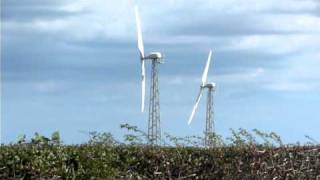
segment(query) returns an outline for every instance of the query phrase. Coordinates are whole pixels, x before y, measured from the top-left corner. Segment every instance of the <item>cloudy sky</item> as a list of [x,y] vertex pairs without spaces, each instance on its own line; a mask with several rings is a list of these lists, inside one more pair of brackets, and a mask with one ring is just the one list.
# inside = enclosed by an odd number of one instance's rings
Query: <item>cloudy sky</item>
[[230,134],[229,128],[257,129],[276,132],[287,142],[305,141],[304,134],[320,140],[320,0],[314,0],[205,0],[163,0],[159,1],[141,0],[137,1],[123,0],[116,1],[106,0],[2,0],[1,5],[1,59],[2,97],[1,104],[2,138],[4,142],[13,142],[19,134],[26,134],[30,137],[35,131],[48,136],[54,131],[59,130],[65,143],[76,143],[88,140],[85,131],[109,131],[120,139],[125,132],[118,127],[122,123],[128,123],[146,130],[148,113],[140,113],[140,66],[136,44],[136,31],[134,15],[134,3],[139,6],[146,51],[160,51],[165,54],[165,63],[160,66],[160,88],[162,129],[166,132],[177,136],[194,135],[201,135],[205,125],[205,99],[202,100],[192,125],[188,126],[187,121],[199,89],[202,72],[209,50],[213,49],[213,59],[209,73],[209,81],[215,82],[218,86],[215,95],[215,130],[226,137]]

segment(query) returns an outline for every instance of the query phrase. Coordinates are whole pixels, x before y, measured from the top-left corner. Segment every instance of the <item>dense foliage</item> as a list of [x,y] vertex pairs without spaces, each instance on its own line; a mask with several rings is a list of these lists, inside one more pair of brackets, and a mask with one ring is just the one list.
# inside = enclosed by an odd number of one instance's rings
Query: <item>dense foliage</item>
[[[0,147],[0,179],[122,179],[315,179],[320,178],[320,146],[314,145],[303,146],[295,145],[283,145],[276,134],[262,134],[266,138],[264,143],[259,143],[247,132],[241,129],[233,132],[233,136],[229,138],[229,144],[214,136],[215,147],[207,148],[195,146],[191,147],[185,142],[196,144],[187,138],[175,138],[168,135],[171,145],[161,146],[149,146],[141,144],[142,139],[137,134],[142,133],[134,127],[124,125],[123,127],[136,132],[125,136],[127,143],[119,143],[108,133],[100,133],[94,132],[90,133],[90,139],[87,143],[79,145],[61,145],[59,133],[54,133],[50,139],[37,134],[30,140],[26,140],[26,136],[21,136],[17,143]],[[273,145],[269,139],[273,139],[280,145]],[[257,135],[262,133],[256,130]]]

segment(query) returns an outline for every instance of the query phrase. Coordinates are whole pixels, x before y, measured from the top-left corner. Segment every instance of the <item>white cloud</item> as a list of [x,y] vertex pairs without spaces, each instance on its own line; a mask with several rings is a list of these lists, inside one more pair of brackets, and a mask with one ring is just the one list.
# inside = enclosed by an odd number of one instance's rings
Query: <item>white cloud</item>
[[267,16],[265,20],[267,21],[266,25],[268,25],[270,29],[271,28],[280,30],[285,31],[295,31],[303,33],[316,33],[320,34],[320,18],[311,15],[305,14],[271,14]]
[[65,90],[71,85],[69,84],[64,82],[48,81],[41,81],[37,82],[33,82],[31,85],[34,90],[39,93],[51,93],[60,92]]
[[303,92],[315,90],[317,88],[319,88],[316,85],[307,83],[299,82],[275,82],[277,83],[270,82],[269,84],[265,84],[264,87],[267,89],[278,91],[287,92]]
[[[237,73],[219,74],[213,74],[209,72],[209,74],[208,81],[213,82],[228,84],[232,84],[236,85],[238,83],[242,83],[247,82],[245,83],[251,82],[255,82],[265,73],[265,69],[261,67],[257,68],[247,69]],[[201,77],[199,74],[199,77],[185,76],[168,76],[164,78],[162,78],[167,84],[172,85],[194,84],[201,84]]]
[[[279,2],[274,0],[270,1],[258,1],[253,0],[245,1],[232,0],[218,1],[201,1],[193,0],[189,1],[173,0],[166,0],[162,1],[136,1],[140,8],[140,12],[142,20],[143,31],[150,36],[160,36],[156,33],[165,32],[173,26],[179,26],[182,21],[197,23],[206,19],[211,23],[216,23],[209,21],[211,16],[217,16],[222,17],[227,14],[246,14],[255,13],[256,18],[261,20],[256,22],[266,30],[278,29],[290,31],[295,30],[306,32],[319,32],[320,27],[319,18],[304,14],[288,14],[284,15],[278,14],[259,14],[256,12],[263,12],[269,10],[290,10],[295,11],[302,10],[307,11],[315,9],[316,5],[313,1],[296,1],[292,4],[292,0],[287,0]],[[63,5],[56,6],[59,9],[68,12],[74,12],[79,13],[75,16],[66,17],[60,16],[55,19],[45,19],[34,22],[29,22],[32,26],[39,27],[39,31],[47,31],[58,30],[61,32],[67,32],[69,36],[73,36],[76,38],[82,38],[108,37],[124,39],[128,38],[135,39],[135,30],[133,6],[134,2],[128,1],[112,1],[96,0],[86,1],[82,0],[80,1],[68,1]],[[145,41],[154,37],[149,37]],[[169,42],[171,37],[167,37]],[[234,16],[237,18],[242,16]]]
[[303,50],[304,51],[308,51],[313,50],[320,47],[317,45],[320,40],[320,34],[318,35],[257,35],[242,37],[236,39],[232,41],[232,43],[229,48],[236,50],[252,50],[260,52],[278,54],[288,54]]
[[255,82],[265,73],[265,69],[261,67],[257,68],[251,69],[249,69],[241,71],[242,72],[228,74],[216,75],[212,76],[211,80],[212,79],[216,79],[218,81],[216,82],[227,83],[233,83],[231,84],[250,82]]
[[[153,42],[160,44],[180,45],[183,49],[183,45],[188,45],[197,50],[206,47],[212,47],[216,50],[245,51],[270,54],[287,55],[284,60],[293,59],[299,52],[305,52],[293,65],[285,64],[286,71],[271,71],[261,66],[255,69],[245,70],[239,73],[216,75],[212,76],[212,80],[234,83],[245,81],[246,82],[253,82],[259,80],[269,83],[273,80],[280,74],[285,77],[275,84],[284,84],[280,89],[285,87],[293,87],[293,81],[302,81],[294,78],[298,74],[307,74],[305,78],[312,78],[319,75],[319,72],[312,70],[312,77],[308,71],[316,66],[309,64],[304,65],[302,61],[307,61],[307,59],[319,59],[319,55],[313,52],[320,52],[320,18],[304,13],[316,9],[317,5],[315,1],[299,1],[285,0],[280,2],[275,0],[265,1],[248,0],[248,1],[229,0],[219,1],[204,1],[192,0],[188,1],[178,0],[166,0],[162,1],[135,1],[139,6],[145,42]],[[60,38],[80,40],[90,40],[103,38],[108,39],[124,40],[128,41],[135,42],[136,34],[133,6],[134,2],[126,1],[112,1],[96,0],[88,1],[83,0],[69,2],[64,5],[57,7],[63,11],[80,13],[75,16],[69,16],[67,17],[59,16],[54,19],[33,19],[32,21],[20,22],[11,21],[5,22],[7,27],[18,30],[29,29],[35,32],[54,33]],[[240,21],[244,20],[239,18],[245,18],[254,16],[255,22],[249,23],[252,27],[271,32],[274,30],[275,34],[269,33],[257,32],[252,35],[246,34],[219,36],[209,33],[216,28],[212,17],[219,17],[223,18],[226,14],[230,15]],[[208,34],[193,35],[193,34],[180,35],[168,33],[173,29],[182,25],[180,21],[191,22],[191,26],[196,26],[200,22],[207,23],[212,26],[205,30],[209,32]],[[168,81],[169,84],[182,84],[185,78],[174,78]],[[37,88],[46,90],[46,87],[54,89],[54,85],[49,85]],[[186,78],[195,83],[200,82],[197,78]],[[227,27],[231,30],[235,30],[239,27]],[[270,59],[271,64],[276,62]],[[248,16],[239,16],[244,14],[250,15]],[[201,30],[205,27],[197,27]],[[295,67],[306,67],[301,69]],[[282,12],[292,12],[290,13],[280,13]],[[300,83],[298,86],[303,87]]]
[[260,87],[269,90],[277,91],[282,92],[302,92],[300,93],[309,92],[316,92],[320,91],[320,75],[319,68],[320,64],[319,53],[314,51],[303,53],[302,54],[291,57],[286,61],[285,66],[278,68],[270,69],[266,71],[264,75],[259,79],[259,83]]
[[182,77],[180,77],[174,76],[176,77],[168,78],[166,80],[167,84],[172,85],[182,85],[186,79]]

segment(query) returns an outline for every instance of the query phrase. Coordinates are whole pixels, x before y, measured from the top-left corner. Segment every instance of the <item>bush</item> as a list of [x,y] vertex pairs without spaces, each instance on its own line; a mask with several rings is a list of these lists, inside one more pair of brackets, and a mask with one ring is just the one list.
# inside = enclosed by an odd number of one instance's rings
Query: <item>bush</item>
[[228,142],[217,135],[212,135],[214,148],[201,147],[202,140],[196,137],[179,138],[167,135],[166,146],[151,146],[143,144],[145,134],[136,128],[126,125],[121,127],[129,130],[133,138],[121,143],[117,141],[108,133],[90,133],[90,139],[87,143],[79,145],[67,145],[61,144],[59,133],[55,132],[50,139],[36,133],[34,137],[28,141],[24,135],[18,139],[18,143],[0,147],[0,179],[313,179],[320,178],[320,146],[315,145],[303,146],[293,145],[295,146],[283,145],[279,137],[273,133],[265,133],[254,130],[263,141],[256,140],[253,135],[242,129],[232,131],[233,136],[228,138]]

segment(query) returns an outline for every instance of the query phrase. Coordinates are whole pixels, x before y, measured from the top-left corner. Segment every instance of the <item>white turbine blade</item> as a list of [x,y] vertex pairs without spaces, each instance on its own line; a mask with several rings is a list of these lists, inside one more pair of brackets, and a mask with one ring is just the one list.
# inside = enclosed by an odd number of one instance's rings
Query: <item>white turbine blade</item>
[[145,100],[145,86],[146,82],[145,77],[145,70],[144,53],[144,48],[142,34],[141,28],[141,24],[139,15],[138,8],[139,7],[135,6],[135,14],[137,30],[138,48],[139,50],[141,62],[141,97],[141,112],[144,112]]
[[136,20],[137,32],[138,44],[138,48],[140,53],[140,57],[142,61],[144,58],[144,48],[142,35],[141,26],[139,14],[137,5],[136,7],[135,5],[135,16]]
[[203,88],[201,88],[195,104],[194,106],[191,114],[188,121],[188,125],[190,125],[192,121],[196,111],[199,103],[202,96],[202,94]]
[[202,85],[205,85],[207,82],[207,78],[210,64],[212,52],[211,49],[208,56],[208,59],[203,73],[202,80]]
[[145,86],[146,82],[145,77],[145,63],[143,59],[141,62],[141,71],[142,79],[141,84],[142,82],[141,86],[142,84],[141,89],[141,112],[144,112],[145,100]]

